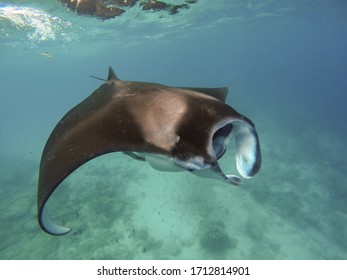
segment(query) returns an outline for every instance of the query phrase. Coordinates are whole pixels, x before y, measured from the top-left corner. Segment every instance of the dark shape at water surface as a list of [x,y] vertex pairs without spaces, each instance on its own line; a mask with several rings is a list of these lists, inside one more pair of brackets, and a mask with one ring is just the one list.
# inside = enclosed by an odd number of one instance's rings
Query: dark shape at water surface
[[189,4],[186,3],[178,5],[175,5],[168,3],[160,1],[156,1],[152,0],[153,1],[146,1],[142,3],[141,4],[143,10],[157,11],[165,10],[169,12],[171,15],[176,14],[178,13],[180,9],[187,9],[189,8]]
[[89,16],[100,18],[104,20],[116,17],[124,13],[126,11],[116,6],[105,6],[104,1],[98,0],[60,0],[63,4],[67,6],[70,10],[75,11],[80,15]]
[[38,212],[39,222],[42,229],[51,234],[60,235],[69,232],[70,228],[54,224],[47,215],[45,206],[50,196],[63,180],[83,164],[96,157],[113,152],[123,152],[137,160],[148,162],[154,168],[161,171],[188,171],[196,175],[219,180],[232,185],[240,185],[241,179],[235,175],[225,175],[218,164],[218,160],[225,154],[227,145],[233,136],[236,140],[236,162],[237,170],[243,178],[250,178],[259,171],[261,164],[261,154],[258,136],[252,121],[242,115],[225,103],[228,88],[194,88],[172,87],[154,83],[136,82],[119,80],[111,67],[106,82],[79,104],[70,110],[58,123],[47,140],[41,159],[38,192]]
[[155,0],[147,0],[143,1],[135,0],[60,0],[62,4],[63,4],[71,10],[77,12],[78,15],[88,16],[95,17],[99,18],[103,20],[114,18],[121,15],[126,12],[126,10],[132,7],[138,3],[142,9],[142,10],[155,12],[160,11],[168,11],[172,15],[178,13],[180,9],[187,9],[193,4],[198,2],[198,0],[186,0],[185,3],[178,5],[173,4]]

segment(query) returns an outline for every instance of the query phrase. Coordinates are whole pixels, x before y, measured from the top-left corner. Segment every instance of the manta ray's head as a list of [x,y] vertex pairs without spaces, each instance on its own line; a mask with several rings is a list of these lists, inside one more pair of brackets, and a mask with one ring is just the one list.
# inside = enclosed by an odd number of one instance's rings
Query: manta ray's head
[[[236,154],[235,159],[238,172],[243,178],[250,178],[256,174],[260,169],[261,165],[261,155],[259,139],[253,123],[245,117],[235,112],[232,117],[228,117],[216,122],[210,126],[210,131],[206,137],[207,141],[198,144],[202,153],[200,156],[187,156],[184,160],[180,157],[175,157],[175,163],[185,169],[190,171],[194,174],[203,177],[222,180],[227,183],[237,185],[241,185],[241,179],[236,175],[225,175],[219,165],[218,160],[224,156],[230,141],[235,140],[235,146]],[[189,154],[188,151],[181,151],[180,154]],[[185,149],[187,144],[183,144],[180,149]],[[183,141],[191,143],[197,141],[191,141],[184,139]],[[193,150],[188,144],[189,149]]]

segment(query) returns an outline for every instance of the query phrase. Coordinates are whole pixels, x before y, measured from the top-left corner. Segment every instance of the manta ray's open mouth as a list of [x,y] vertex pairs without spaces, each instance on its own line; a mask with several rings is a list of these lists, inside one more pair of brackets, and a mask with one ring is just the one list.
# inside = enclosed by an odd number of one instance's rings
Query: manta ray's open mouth
[[212,143],[214,153],[217,159],[219,159],[225,154],[226,150],[226,146],[228,145],[231,131],[232,131],[233,126],[232,123],[229,123],[216,131],[213,136]]

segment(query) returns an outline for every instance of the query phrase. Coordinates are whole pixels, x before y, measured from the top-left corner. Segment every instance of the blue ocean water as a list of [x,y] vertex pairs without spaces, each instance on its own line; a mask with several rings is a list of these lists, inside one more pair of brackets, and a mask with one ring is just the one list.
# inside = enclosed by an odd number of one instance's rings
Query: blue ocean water
[[[342,0],[288,1],[201,0],[175,15],[164,12],[146,12],[135,6],[118,18],[103,21],[95,18],[79,16],[56,1],[14,1],[1,1],[0,8],[0,225],[0,259],[347,259],[347,190],[345,149],[347,136],[346,116],[347,90],[347,2]],[[54,221],[71,226],[73,231],[62,237],[49,236],[38,227],[36,201],[39,163],[43,148],[51,131],[64,114],[103,84],[89,75],[106,78],[109,65],[113,67],[119,77],[124,80],[149,81],[175,86],[230,87],[227,103],[255,122],[261,143],[263,162],[261,172],[238,187],[184,173],[169,173],[153,170],[149,166],[118,153],[109,154],[93,160],[74,172],[58,189],[49,202],[49,211]],[[236,172],[233,140],[221,164],[226,173]]]

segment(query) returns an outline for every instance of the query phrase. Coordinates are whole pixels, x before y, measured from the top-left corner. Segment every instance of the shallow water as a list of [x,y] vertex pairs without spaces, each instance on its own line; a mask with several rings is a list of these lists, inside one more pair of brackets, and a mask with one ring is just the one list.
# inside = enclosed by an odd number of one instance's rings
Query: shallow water
[[[345,35],[347,27],[347,3],[341,0],[293,1],[213,1],[201,0],[190,8],[172,16],[165,12],[149,13],[134,7],[120,17],[104,21],[95,18],[78,16],[55,1],[8,1],[0,6],[0,200],[0,259],[347,259],[347,191],[345,146],[347,134],[346,117],[347,91],[347,40]],[[255,123],[260,137],[263,159],[262,171],[250,180],[243,180],[242,187],[234,187],[221,182],[197,177],[188,173],[169,173],[157,171],[120,153],[109,154],[93,160],[76,171],[57,189],[49,203],[49,212],[55,221],[72,227],[72,232],[62,237],[47,236],[37,225],[36,200],[39,161],[44,145],[52,129],[64,114],[100,86],[101,81],[90,79],[89,75],[105,78],[110,64],[122,80],[151,81],[176,86],[229,87],[228,103]],[[224,172],[236,172],[232,141],[221,163]]]

